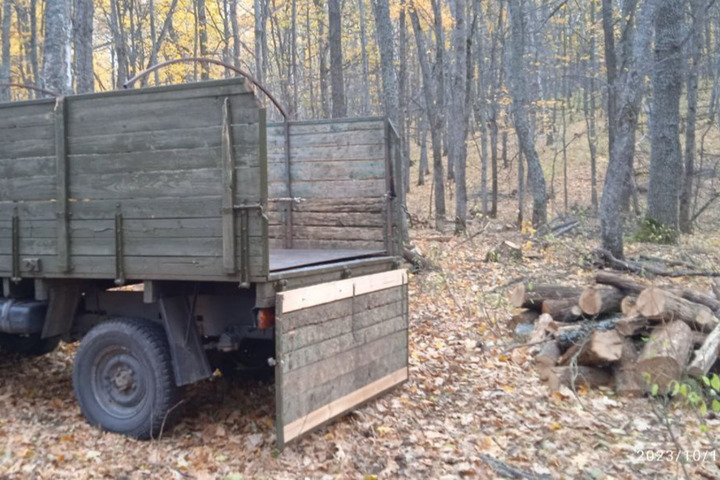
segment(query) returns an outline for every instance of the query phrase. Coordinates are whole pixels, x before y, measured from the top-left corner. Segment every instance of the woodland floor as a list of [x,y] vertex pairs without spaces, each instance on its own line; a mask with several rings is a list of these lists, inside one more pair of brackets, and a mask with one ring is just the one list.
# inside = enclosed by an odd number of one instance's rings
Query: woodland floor
[[[678,449],[647,399],[622,399],[607,391],[579,391],[577,396],[568,390],[553,394],[540,382],[524,349],[508,349],[514,342],[505,325],[510,313],[502,287],[522,276],[581,285],[591,278],[590,252],[597,243],[597,222],[577,207],[573,213],[583,220],[581,228],[561,238],[536,240],[511,225],[516,215],[513,167],[501,171],[502,196],[500,218],[487,223],[479,219],[470,223],[468,236],[458,236],[429,229],[430,185],[413,189],[408,201],[414,218],[413,239],[423,254],[442,267],[442,271],[411,275],[410,380],[405,385],[279,452],[274,445],[274,401],[272,385],[249,381],[231,382],[219,377],[186,390],[185,418],[159,440],[144,443],[86,426],[72,392],[71,369],[74,346],[63,345],[59,351],[40,359],[16,360],[0,354],[0,478],[194,478],[198,479],[393,478],[682,478],[680,463],[648,459],[648,453]],[[628,243],[629,257],[642,253],[690,260],[700,268],[717,269],[720,264],[720,221],[709,217],[695,235],[683,237],[678,247]],[[705,453],[705,460],[691,461],[686,466],[692,478],[720,478],[720,452],[715,452],[691,412],[677,406],[666,416],[682,450]],[[589,205],[589,175],[581,147],[570,157],[569,205]],[[523,246],[525,259],[514,263],[485,263],[485,253],[505,239]],[[720,438],[720,418],[708,419],[710,438]],[[555,211],[564,203],[555,195]],[[546,163],[554,155],[543,152]],[[702,278],[693,283],[708,286]],[[555,188],[560,191],[560,175]]]

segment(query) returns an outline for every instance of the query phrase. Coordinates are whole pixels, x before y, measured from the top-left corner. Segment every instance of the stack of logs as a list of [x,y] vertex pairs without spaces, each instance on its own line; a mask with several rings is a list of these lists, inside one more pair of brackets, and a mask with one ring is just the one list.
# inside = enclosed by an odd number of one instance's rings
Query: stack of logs
[[511,328],[532,328],[527,344],[533,354],[540,378],[556,390],[562,384],[573,388],[583,384],[589,387],[613,386],[619,395],[643,395],[656,383],[661,393],[686,374],[695,377],[702,377],[712,370],[720,351],[720,298],[672,285],[652,286],[629,277],[602,271],[595,276],[596,285],[583,289],[553,285],[520,284],[510,291],[509,299],[513,306],[522,310],[512,318]]

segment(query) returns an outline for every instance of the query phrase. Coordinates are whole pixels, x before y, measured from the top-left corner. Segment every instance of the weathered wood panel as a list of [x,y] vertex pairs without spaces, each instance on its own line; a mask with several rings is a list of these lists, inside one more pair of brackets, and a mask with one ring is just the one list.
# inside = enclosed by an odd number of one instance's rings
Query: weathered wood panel
[[290,123],[290,171],[291,185],[288,189],[284,125],[271,126],[268,131],[269,187],[270,199],[288,197],[302,198],[301,204],[292,204],[291,229],[286,228],[288,217],[285,211],[287,203],[270,204],[270,235],[274,245],[287,244],[285,236],[292,231],[292,245],[298,248],[387,248],[387,217],[385,209],[388,171],[385,120],[378,118],[334,121],[296,122]]
[[408,335],[407,296],[407,274],[403,269],[287,291],[277,295],[276,357],[279,361],[276,370],[277,419],[278,441],[281,446],[407,379]]
[[[122,239],[121,255],[126,278],[190,279],[195,278],[235,281],[242,274],[260,278],[268,274],[267,222],[259,210],[243,210],[235,206],[260,205],[267,197],[267,159],[264,145],[260,145],[266,127],[259,103],[241,78],[215,82],[65,97],[62,118],[55,113],[55,101],[32,101],[0,105],[0,276],[10,269],[12,248],[11,214],[17,210],[19,221],[19,246],[22,276],[115,278],[118,237]],[[235,196],[227,201],[239,226],[235,240],[238,274],[223,272],[222,196],[223,192],[222,145],[223,107],[226,103],[231,112],[227,144],[234,160]],[[67,236],[58,221],[60,193],[67,191]],[[122,216],[122,235],[116,234],[116,213]],[[64,272],[64,251],[69,251],[69,272]],[[40,260],[40,267],[30,271],[32,263],[25,260]],[[57,174],[60,164],[67,176]],[[248,258],[241,253],[246,242]],[[239,220],[247,215],[247,225]]]

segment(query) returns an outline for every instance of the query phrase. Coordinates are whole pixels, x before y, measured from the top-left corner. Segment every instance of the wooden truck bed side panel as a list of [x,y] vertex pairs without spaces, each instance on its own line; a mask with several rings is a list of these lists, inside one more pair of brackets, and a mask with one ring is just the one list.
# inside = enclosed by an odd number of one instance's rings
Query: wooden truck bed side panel
[[276,302],[276,386],[278,443],[282,446],[406,380],[408,376],[408,309],[407,274],[405,270],[394,270],[306,287],[279,293]]
[[[301,122],[290,122],[290,170],[292,181],[288,192],[284,125],[273,125],[268,128],[269,199],[293,197],[302,199],[300,203],[293,205],[292,220],[292,247],[297,248],[346,248],[387,250],[387,203],[385,196],[388,191],[387,139],[386,121],[380,118]],[[275,247],[284,247],[286,234],[284,203],[271,203],[269,212],[271,245]]]
[[[238,79],[200,84],[68,97],[62,102],[63,117],[59,120],[55,101],[0,105],[0,277],[12,274],[13,237],[18,244],[22,277],[58,277],[117,278],[118,244],[120,240],[123,276],[129,278],[236,280],[238,273],[228,273],[222,257],[229,238],[235,238],[236,270],[245,262],[252,277],[266,277],[268,270],[267,224],[259,209],[234,211],[234,229],[223,230],[223,189],[227,168],[223,169],[223,151],[232,151],[235,178],[232,205],[260,204],[267,198],[266,151],[260,146],[265,127],[264,114],[252,92]],[[40,259],[41,270],[29,268],[24,259]],[[241,247],[245,231],[250,235],[244,254]],[[63,251],[68,250],[69,268],[64,267]],[[230,135],[224,147],[223,124]],[[19,219],[13,236],[13,216]]]

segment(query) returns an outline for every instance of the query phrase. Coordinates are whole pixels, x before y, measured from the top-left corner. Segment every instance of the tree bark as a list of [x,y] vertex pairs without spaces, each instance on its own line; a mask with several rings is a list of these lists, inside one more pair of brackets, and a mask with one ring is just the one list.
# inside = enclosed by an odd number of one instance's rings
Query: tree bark
[[75,12],[73,25],[74,27],[73,37],[75,53],[74,54],[76,81],[76,89],[77,93],[88,93],[94,91],[93,41],[94,0],[76,0]]
[[43,55],[43,87],[63,95],[72,93],[71,56],[71,29],[69,1],[64,0],[46,0],[44,16],[45,24]]
[[707,374],[718,359],[718,353],[720,353],[720,326],[716,326],[713,330],[706,338],[703,344],[695,353],[692,361],[688,367],[688,374],[695,377],[701,377]]
[[681,321],[674,321],[666,326],[655,329],[639,356],[635,369],[637,373],[644,380],[647,391],[651,389],[652,385],[657,384],[660,393],[665,393],[672,382],[680,379],[684,373],[686,364],[692,348],[692,332],[689,326]]
[[340,0],[328,0],[328,38],[330,49],[330,70],[332,97],[332,118],[342,118],[347,117],[347,111],[345,95],[343,68],[342,29],[342,17]]
[[518,308],[527,308],[540,311],[543,301],[548,300],[557,300],[570,298],[577,299],[582,292],[579,288],[554,285],[535,285],[531,282],[525,282],[519,284],[509,291],[508,298],[511,304]]
[[679,227],[681,232],[688,233],[692,232],[691,210],[693,183],[695,172],[696,132],[699,76],[700,63],[702,58],[702,30],[701,26],[702,18],[702,8],[704,0],[690,0],[692,17],[691,36],[688,43],[689,57],[689,65],[686,84],[687,92],[687,106],[685,140],[684,169],[681,192],[679,202]]
[[650,287],[642,292],[638,297],[636,304],[638,313],[652,320],[660,320],[668,322],[676,320],[680,320],[686,323],[695,330],[709,332],[719,324],[718,320],[710,309],[705,306],[691,302],[669,292],[654,287]]
[[651,159],[647,217],[670,230],[673,236],[677,234],[679,227],[679,197],[683,168],[679,137],[679,103],[682,90],[682,50],[683,34],[684,4],[675,0],[661,0],[655,20],[655,61],[652,78],[653,92],[653,104],[651,112]]
[[454,177],[456,185],[456,219],[456,232],[464,231],[467,221],[467,198],[465,162],[467,153],[466,148],[467,125],[465,108],[466,104],[467,62],[467,29],[465,20],[466,14],[466,7],[465,0],[451,0],[450,4],[454,23],[451,42],[454,55],[452,67],[452,94],[449,115],[449,162],[454,168]]
[[[2,16],[0,36],[1,49],[0,68],[0,83],[10,83],[11,77],[11,64],[10,47],[11,31],[12,9],[12,0],[4,0],[1,14]],[[10,87],[0,87],[0,102],[10,101]]]
[[528,163],[528,173],[532,183],[533,197],[533,213],[532,222],[535,227],[547,222],[547,196],[545,179],[541,164],[533,141],[528,113],[529,98],[524,63],[526,24],[522,0],[512,0],[508,2],[511,30],[511,48],[509,77],[513,100],[513,111],[517,136],[520,146]]

